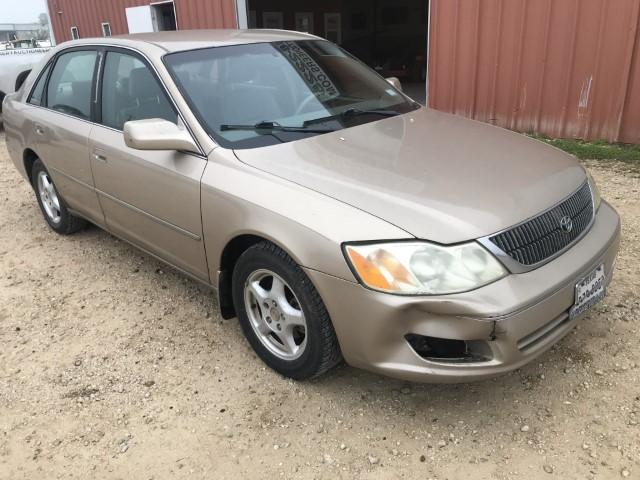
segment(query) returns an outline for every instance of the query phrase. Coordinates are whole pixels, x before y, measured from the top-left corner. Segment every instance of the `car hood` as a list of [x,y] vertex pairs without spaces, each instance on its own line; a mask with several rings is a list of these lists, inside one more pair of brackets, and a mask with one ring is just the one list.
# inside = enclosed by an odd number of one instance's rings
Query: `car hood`
[[242,162],[339,200],[383,219],[416,237],[446,244],[483,237],[512,226],[549,208],[576,190],[586,179],[584,170],[572,157],[554,148],[520,134],[475,121],[425,108],[410,113],[297,141],[260,148],[236,150],[235,154]]

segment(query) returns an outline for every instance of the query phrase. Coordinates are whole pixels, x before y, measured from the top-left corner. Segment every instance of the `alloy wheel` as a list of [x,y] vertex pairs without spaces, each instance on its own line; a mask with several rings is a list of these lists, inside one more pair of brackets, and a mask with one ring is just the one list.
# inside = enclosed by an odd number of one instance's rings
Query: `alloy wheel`
[[49,219],[56,224],[61,221],[61,212],[60,201],[52,181],[46,171],[39,171],[37,178],[37,184],[38,192],[44,210]]
[[291,287],[278,275],[266,269],[254,271],[246,280],[244,290],[245,307],[249,318],[249,322],[260,342],[273,354],[281,359],[289,361],[297,359],[304,353],[307,343],[307,326],[304,313],[296,296]]

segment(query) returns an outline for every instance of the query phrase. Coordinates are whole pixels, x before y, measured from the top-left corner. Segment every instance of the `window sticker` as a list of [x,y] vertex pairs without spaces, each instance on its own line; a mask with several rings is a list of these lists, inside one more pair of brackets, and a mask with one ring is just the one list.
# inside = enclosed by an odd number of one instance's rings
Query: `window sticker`
[[326,101],[338,97],[340,94],[337,88],[324,71],[313,58],[309,55],[295,42],[280,42],[275,45],[288,61],[289,61],[312,91],[320,101]]

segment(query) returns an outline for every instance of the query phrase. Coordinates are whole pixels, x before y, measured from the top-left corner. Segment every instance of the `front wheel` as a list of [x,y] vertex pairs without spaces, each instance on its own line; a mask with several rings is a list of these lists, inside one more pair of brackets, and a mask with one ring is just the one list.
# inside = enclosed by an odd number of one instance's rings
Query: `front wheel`
[[320,375],[341,361],[341,355],[337,339],[327,311],[318,293],[304,272],[284,251],[269,242],[262,242],[250,248],[240,256],[233,273],[233,293],[234,305],[245,336],[260,358],[270,367],[285,376],[300,380]]

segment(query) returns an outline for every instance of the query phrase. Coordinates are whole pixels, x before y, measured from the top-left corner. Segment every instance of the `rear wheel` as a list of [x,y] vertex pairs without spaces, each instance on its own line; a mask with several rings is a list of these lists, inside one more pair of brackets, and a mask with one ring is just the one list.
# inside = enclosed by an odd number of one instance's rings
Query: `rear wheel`
[[234,304],[244,334],[260,358],[269,366],[283,375],[300,380],[320,375],[341,361],[341,355],[337,339],[327,311],[318,293],[302,269],[283,251],[271,243],[263,242],[250,248],[240,256],[233,273],[233,294]]
[[37,159],[33,165],[31,179],[38,203],[42,213],[49,226],[58,233],[63,234],[70,234],[80,230],[86,226],[86,221],[71,214],[68,210],[66,203],[59,195],[49,173],[40,159]]

